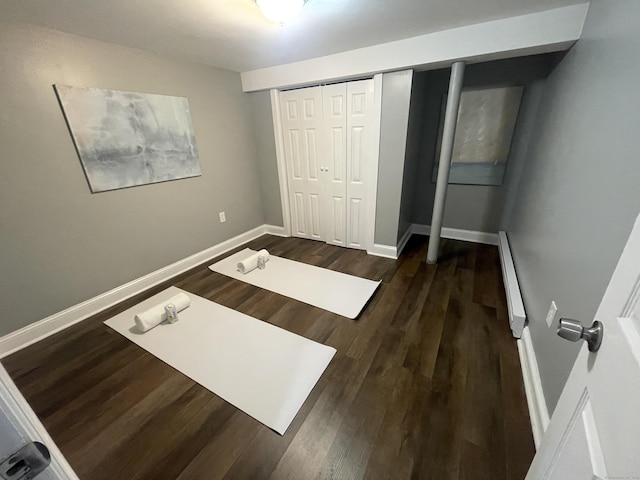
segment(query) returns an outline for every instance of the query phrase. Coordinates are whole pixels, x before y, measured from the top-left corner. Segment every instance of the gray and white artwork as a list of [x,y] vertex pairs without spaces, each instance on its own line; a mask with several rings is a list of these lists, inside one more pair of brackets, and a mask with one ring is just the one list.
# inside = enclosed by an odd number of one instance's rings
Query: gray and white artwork
[[[523,86],[492,88],[473,90],[464,90],[461,95],[459,111],[457,121],[449,182],[453,184],[502,185],[523,91]],[[434,166],[432,180],[436,182],[446,103],[446,95],[444,95],[436,152],[436,161]]]
[[81,88],[59,85],[54,85],[92,192],[99,192],[201,175],[200,163],[187,98],[91,88]]

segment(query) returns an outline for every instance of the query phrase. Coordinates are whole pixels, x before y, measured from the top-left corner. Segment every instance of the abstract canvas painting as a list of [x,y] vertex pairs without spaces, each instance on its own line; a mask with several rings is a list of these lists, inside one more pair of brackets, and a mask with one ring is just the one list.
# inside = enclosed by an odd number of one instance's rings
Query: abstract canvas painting
[[[522,86],[464,90],[461,95],[455,135],[449,183],[455,184],[498,185],[502,184],[523,91]],[[446,94],[443,100],[436,152],[436,158],[432,179],[435,183],[437,176],[446,103]]]
[[187,98],[92,88],[81,88],[59,85],[54,85],[92,193],[201,175],[200,163]]

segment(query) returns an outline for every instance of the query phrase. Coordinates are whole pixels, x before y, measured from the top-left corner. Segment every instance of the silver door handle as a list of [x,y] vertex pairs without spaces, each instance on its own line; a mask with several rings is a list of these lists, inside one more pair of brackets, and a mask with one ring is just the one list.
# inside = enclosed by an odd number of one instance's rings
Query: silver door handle
[[557,335],[569,341],[576,342],[583,338],[587,342],[589,351],[594,352],[600,348],[602,342],[603,332],[603,324],[596,320],[590,328],[585,328],[580,321],[564,318],[560,318],[558,326]]

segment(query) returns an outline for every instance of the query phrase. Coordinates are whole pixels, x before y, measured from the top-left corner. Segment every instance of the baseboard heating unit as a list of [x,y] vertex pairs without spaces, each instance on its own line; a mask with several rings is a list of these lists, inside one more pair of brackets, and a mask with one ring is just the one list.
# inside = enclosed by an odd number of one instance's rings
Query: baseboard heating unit
[[510,327],[515,338],[521,338],[526,319],[526,315],[517,278],[514,264],[510,249],[506,232],[500,231],[498,235],[498,242],[501,264],[508,310]]

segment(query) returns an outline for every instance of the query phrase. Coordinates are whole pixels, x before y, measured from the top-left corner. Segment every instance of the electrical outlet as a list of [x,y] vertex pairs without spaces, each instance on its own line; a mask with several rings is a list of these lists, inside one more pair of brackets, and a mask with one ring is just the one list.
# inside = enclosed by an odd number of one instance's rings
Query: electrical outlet
[[555,319],[558,309],[556,304],[555,301],[552,301],[548,312],[546,318],[546,322],[549,328],[554,323]]
[[219,212],[219,217],[220,223],[222,223],[226,222],[226,216],[224,210],[223,212]]

